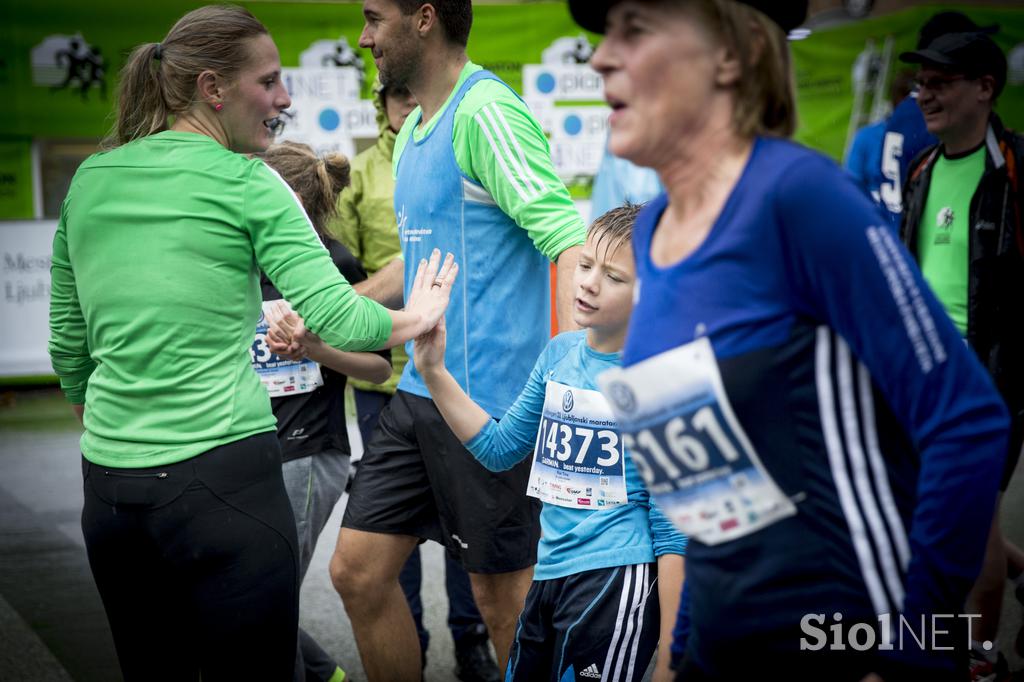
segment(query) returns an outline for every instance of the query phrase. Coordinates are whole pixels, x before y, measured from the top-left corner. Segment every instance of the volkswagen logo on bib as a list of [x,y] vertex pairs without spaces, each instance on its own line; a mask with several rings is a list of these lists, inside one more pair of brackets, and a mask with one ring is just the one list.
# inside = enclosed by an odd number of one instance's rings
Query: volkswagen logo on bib
[[610,396],[614,403],[622,412],[631,413],[635,411],[637,406],[636,398],[631,388],[625,382],[614,382],[609,385],[608,390]]
[[566,390],[563,396],[562,403],[562,408],[564,412],[569,412],[573,409],[574,403],[574,399],[572,391]]

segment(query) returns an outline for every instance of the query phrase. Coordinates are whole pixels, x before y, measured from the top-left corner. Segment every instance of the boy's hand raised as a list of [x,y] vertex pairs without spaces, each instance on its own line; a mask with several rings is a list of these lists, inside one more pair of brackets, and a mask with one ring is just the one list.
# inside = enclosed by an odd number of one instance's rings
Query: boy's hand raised
[[445,319],[443,315],[436,326],[431,330],[415,339],[413,358],[416,369],[425,377],[445,369],[444,359],[446,347],[446,330]]

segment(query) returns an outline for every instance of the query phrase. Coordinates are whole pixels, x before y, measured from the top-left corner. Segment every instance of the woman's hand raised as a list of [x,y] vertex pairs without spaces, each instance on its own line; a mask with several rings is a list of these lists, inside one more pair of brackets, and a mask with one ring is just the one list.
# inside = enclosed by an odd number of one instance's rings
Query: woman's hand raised
[[450,252],[446,255],[444,262],[440,264],[441,252],[434,248],[429,260],[421,259],[405,308],[406,312],[420,315],[421,327],[414,336],[419,336],[433,329],[442,318],[449,303],[451,289],[456,279],[459,267],[454,262],[454,256]]

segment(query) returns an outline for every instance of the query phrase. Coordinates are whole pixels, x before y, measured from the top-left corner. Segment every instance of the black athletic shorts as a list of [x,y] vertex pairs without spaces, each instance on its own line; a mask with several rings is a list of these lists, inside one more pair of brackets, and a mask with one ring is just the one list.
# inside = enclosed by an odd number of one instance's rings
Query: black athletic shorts
[[540,534],[539,501],[526,495],[531,460],[527,458],[509,472],[491,473],[476,460],[447,426],[432,400],[399,390],[382,411],[379,422],[367,446],[351,488],[342,526],[361,531],[414,536],[439,542],[470,572],[489,574],[520,570],[535,565]]
[[533,582],[518,621],[505,678],[506,682],[589,682],[593,680],[612,682],[638,682],[643,678],[658,643],[660,631],[660,614],[657,585],[657,563],[649,563],[590,570],[555,579]]

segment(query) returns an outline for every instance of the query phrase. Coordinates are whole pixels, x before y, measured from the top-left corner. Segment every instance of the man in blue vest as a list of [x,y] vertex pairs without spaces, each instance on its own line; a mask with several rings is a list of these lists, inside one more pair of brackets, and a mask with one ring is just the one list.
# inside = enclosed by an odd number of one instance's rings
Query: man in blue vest
[[[421,106],[409,115],[397,138],[394,152],[395,206],[405,265],[404,286],[410,288],[417,264],[435,249],[453,252],[460,269],[448,311],[446,364],[466,392],[493,415],[503,415],[519,392],[550,334],[549,261],[558,263],[556,302],[562,325],[571,325],[572,275],[586,228],[553,168],[546,136],[517,94],[495,76],[469,60],[465,51],[472,19],[471,0],[363,0],[365,24],[359,46],[371,49],[383,84],[405,84]],[[410,612],[398,584],[399,571],[415,545],[427,538],[441,543],[469,572],[475,598],[504,670],[517,618],[530,585],[539,536],[537,500],[525,496],[530,463],[499,474],[489,473],[467,452],[442,419],[413,363],[409,362],[368,446],[352,489],[331,567],[332,579],[350,617],[368,678],[385,682],[420,680],[419,646]],[[399,291],[402,273],[395,267],[382,270],[364,291],[386,299]]]

